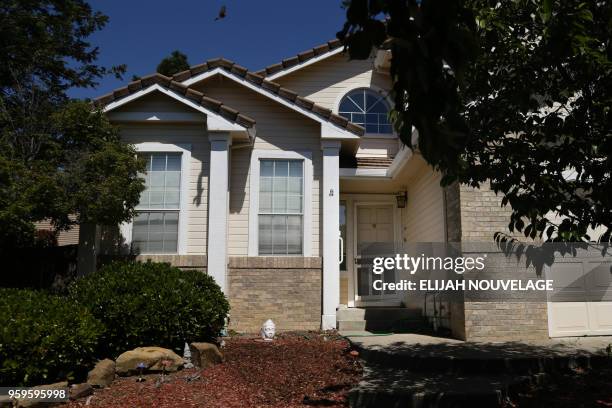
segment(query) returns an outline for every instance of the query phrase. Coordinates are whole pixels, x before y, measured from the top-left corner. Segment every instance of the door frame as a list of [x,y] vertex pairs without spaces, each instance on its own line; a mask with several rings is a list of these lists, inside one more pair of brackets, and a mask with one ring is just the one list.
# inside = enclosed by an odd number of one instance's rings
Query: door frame
[[397,298],[390,301],[362,301],[357,298],[357,280],[355,264],[355,259],[357,244],[356,224],[357,210],[357,206],[375,206],[383,204],[392,206],[394,242],[398,243],[402,241],[402,226],[399,224],[402,219],[402,209],[397,209],[395,194],[340,194],[340,200],[345,202],[346,208],[346,229],[347,233],[346,240],[346,271],[341,272],[341,275],[345,273],[348,280],[348,307],[360,307],[367,306],[396,307],[402,304],[401,295],[397,295]]

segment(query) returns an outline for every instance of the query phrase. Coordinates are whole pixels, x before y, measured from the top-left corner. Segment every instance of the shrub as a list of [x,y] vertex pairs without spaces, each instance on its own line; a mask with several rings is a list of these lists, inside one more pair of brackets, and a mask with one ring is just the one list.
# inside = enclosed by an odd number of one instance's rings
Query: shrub
[[32,385],[82,377],[89,367],[95,360],[94,355],[98,339],[102,330],[102,324],[94,318],[88,310],[66,299],[40,291],[24,289],[14,289],[0,288],[0,385],[6,386],[25,385]]
[[223,326],[225,317],[230,309],[228,303],[219,287],[210,276],[198,271],[184,271],[163,263],[114,262],[96,272],[74,282],[69,289],[69,296],[86,307],[104,324],[105,328],[100,351],[102,355],[114,357],[127,350],[140,346],[160,346],[181,351],[185,342],[210,340],[218,335]]

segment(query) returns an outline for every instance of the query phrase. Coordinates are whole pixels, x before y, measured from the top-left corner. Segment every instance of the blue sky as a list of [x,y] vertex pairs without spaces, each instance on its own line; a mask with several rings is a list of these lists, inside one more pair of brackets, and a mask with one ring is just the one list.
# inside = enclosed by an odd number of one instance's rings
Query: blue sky
[[[334,38],[344,21],[344,11],[339,0],[202,0],[198,1],[186,0],[163,1],[159,0],[88,0],[93,8],[109,16],[109,24],[101,31],[90,37],[91,44],[100,48],[99,64],[105,66],[127,64],[128,71],[123,81],[110,77],[103,78],[95,89],[72,89],[69,95],[76,98],[96,97],[126,84],[134,74],[142,76],[154,72],[159,61],[177,48],[188,56],[190,64],[195,65],[208,59],[222,56],[250,69],[256,70]],[[222,5],[226,5],[227,16],[224,20],[213,21]]]

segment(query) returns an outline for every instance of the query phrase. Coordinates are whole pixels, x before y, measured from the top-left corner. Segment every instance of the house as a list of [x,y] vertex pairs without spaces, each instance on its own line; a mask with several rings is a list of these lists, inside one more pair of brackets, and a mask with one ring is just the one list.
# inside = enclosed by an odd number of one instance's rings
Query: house
[[[95,101],[120,128],[122,138],[147,159],[146,187],[133,222],[120,226],[122,246],[138,253],[138,258],[170,262],[178,267],[203,269],[216,280],[231,302],[231,328],[240,331],[257,331],[264,320],[272,318],[281,330],[321,329],[368,327],[368,317],[386,312],[401,319],[413,319],[427,313],[427,299],[410,299],[410,294],[372,289],[370,272],[363,267],[362,243],[394,244],[492,242],[493,233],[507,228],[507,213],[492,190],[453,185],[442,189],[439,175],[415,152],[402,146],[388,120],[390,79],[388,51],[380,50],[366,60],[349,60],[339,41],[330,41],[254,73],[226,59],[212,59],[169,78],[158,74],[144,77]],[[612,334],[611,302],[553,302],[544,298],[530,303],[478,301],[464,297],[440,301],[433,298],[438,324],[448,327],[455,337],[471,340],[512,339],[537,339],[560,335]],[[115,251],[116,244],[110,245],[103,227],[81,225],[80,271],[93,270],[100,256]],[[501,258],[492,268],[508,262]],[[586,293],[597,288],[580,287]]]

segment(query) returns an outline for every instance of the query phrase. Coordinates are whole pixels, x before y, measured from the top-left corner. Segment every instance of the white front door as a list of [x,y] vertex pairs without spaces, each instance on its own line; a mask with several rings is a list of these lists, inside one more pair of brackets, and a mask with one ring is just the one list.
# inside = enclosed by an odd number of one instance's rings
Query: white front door
[[385,282],[395,282],[395,270],[390,270],[380,275],[372,274],[372,262],[373,256],[393,256],[395,251],[395,231],[394,208],[393,204],[380,203],[376,204],[364,204],[356,203],[355,208],[355,280],[356,305],[400,306],[399,294],[395,291],[383,291],[374,289],[373,283],[376,279]]

